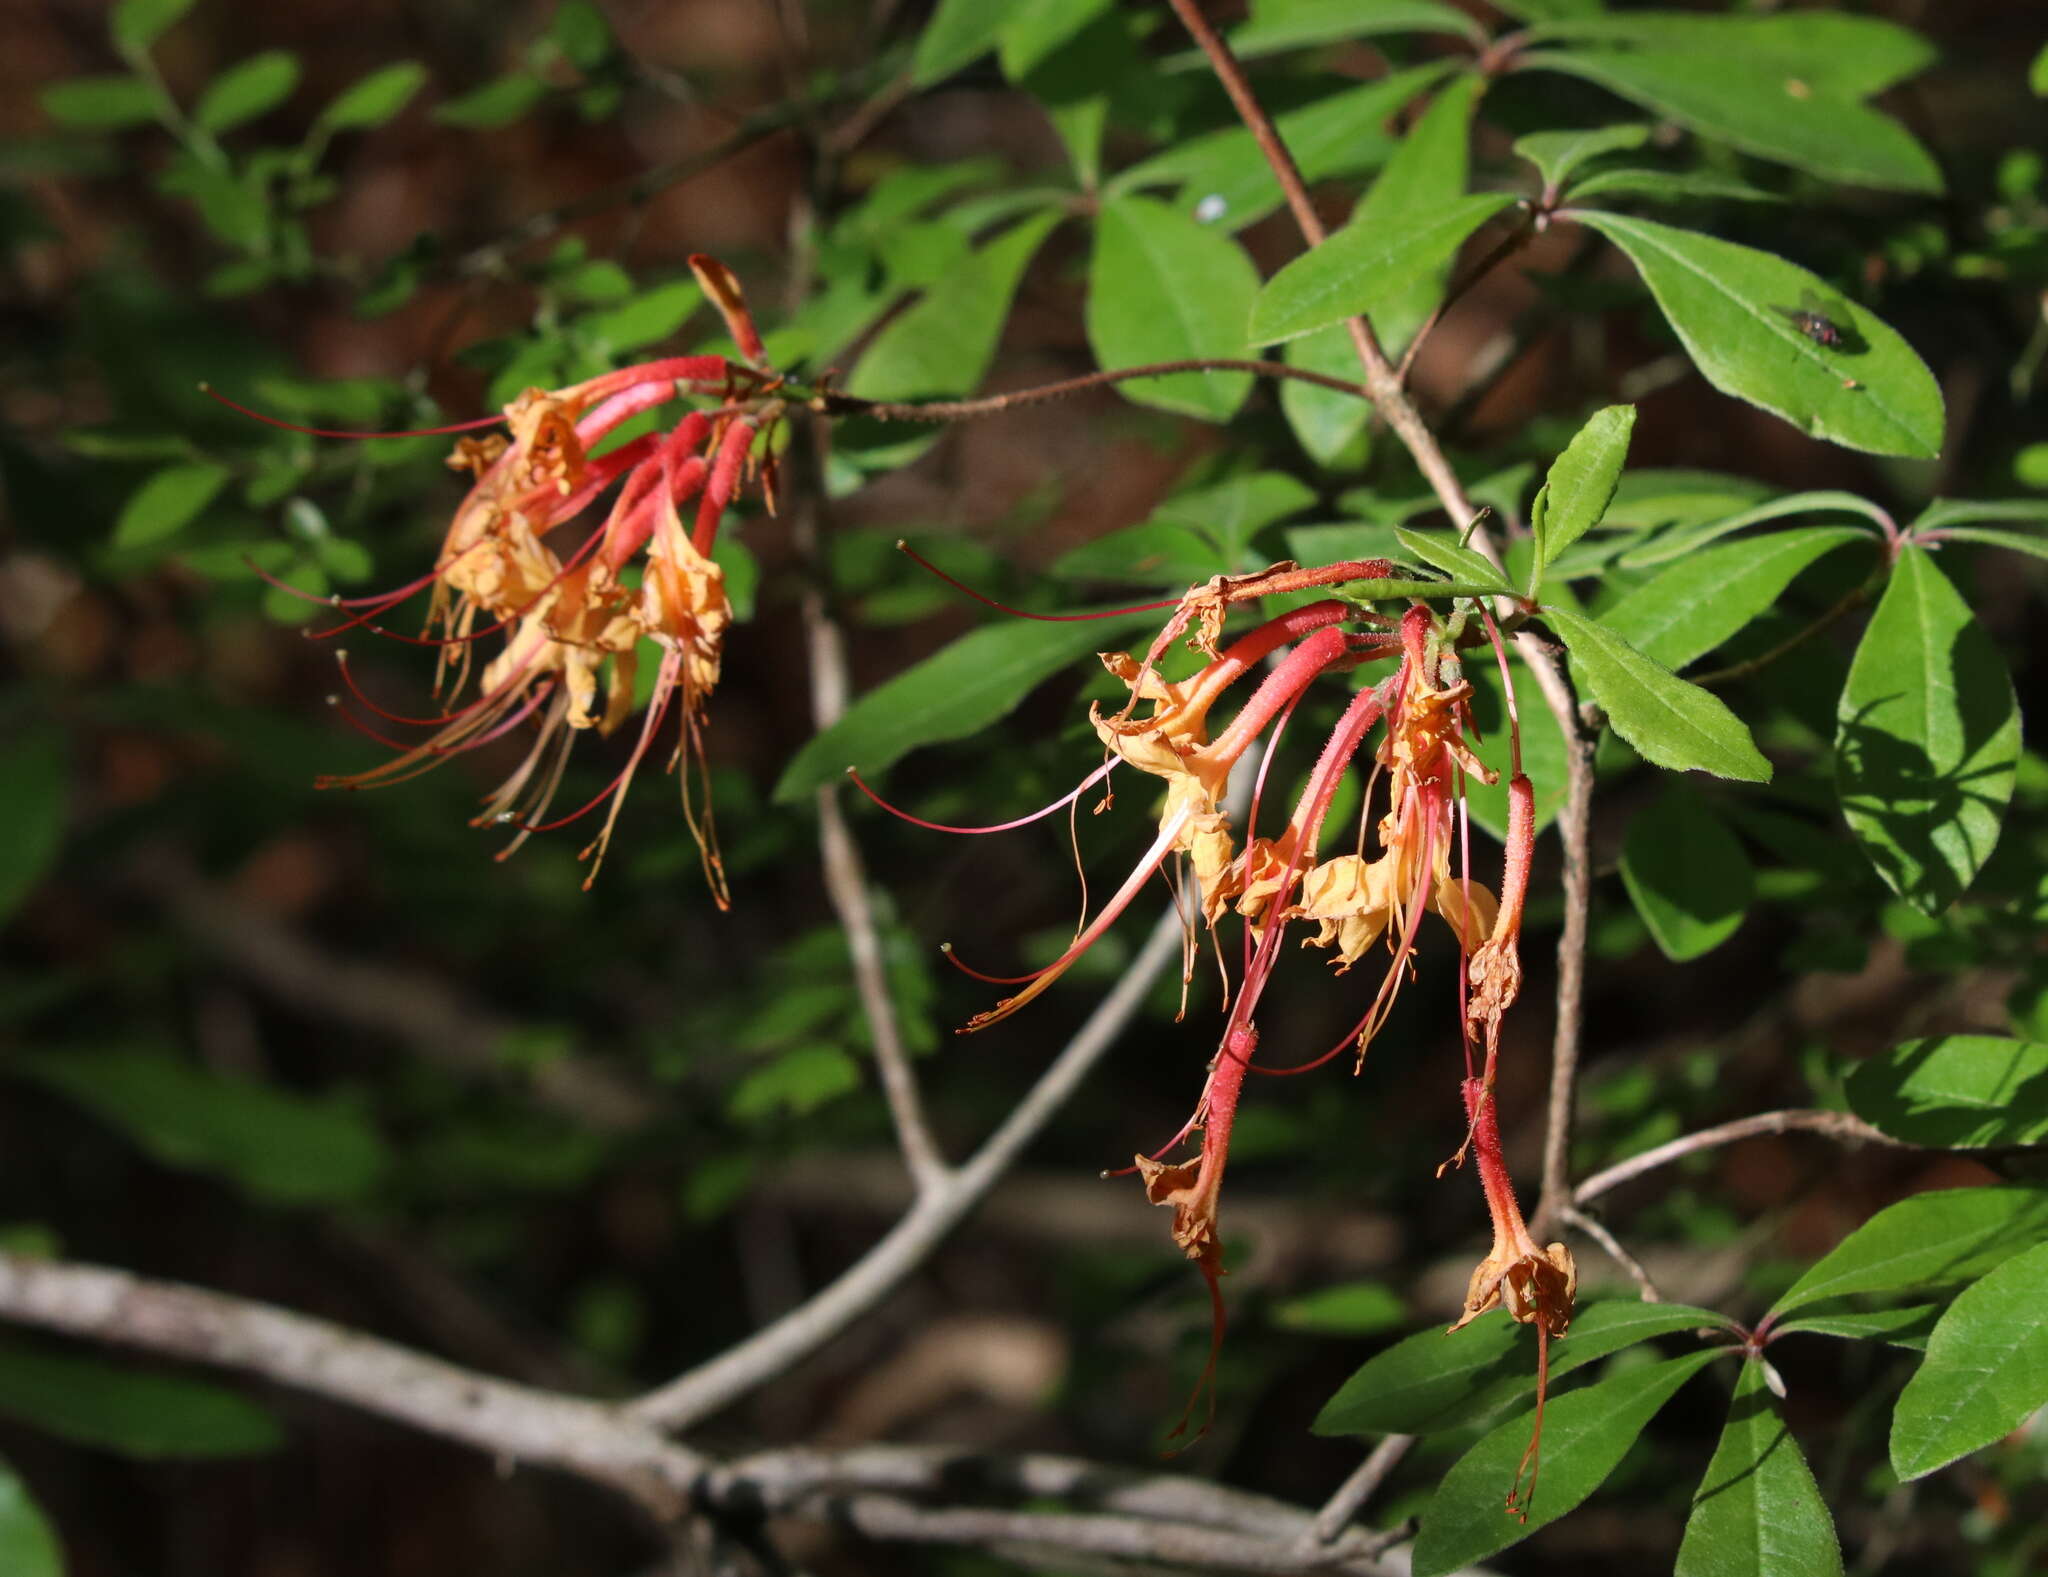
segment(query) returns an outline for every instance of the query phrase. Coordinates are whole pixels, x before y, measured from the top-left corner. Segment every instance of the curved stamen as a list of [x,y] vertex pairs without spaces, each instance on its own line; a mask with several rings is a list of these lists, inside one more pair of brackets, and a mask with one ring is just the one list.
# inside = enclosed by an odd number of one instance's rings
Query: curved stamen
[[453,435],[499,424],[506,419],[501,415],[494,415],[434,428],[410,430],[366,431],[324,429],[297,424],[268,415],[230,399],[205,382],[198,384],[199,392],[246,417],[273,427],[306,435],[327,438],[363,440]]
[[1108,776],[1122,758],[1114,758],[1090,774],[1065,796],[1037,810],[1007,822],[982,826],[959,826],[938,823],[917,817],[884,799],[862,779],[857,768],[848,766],[845,776],[871,801],[895,817],[922,828],[958,835],[980,835],[1003,832],[1036,822],[1072,804],[1094,785]]
[[973,978],[990,984],[1009,985],[1021,985],[1037,980],[1055,966],[1049,965],[1022,975],[1011,977],[996,976],[971,967],[959,958],[951,942],[941,942],[940,952],[957,970]]
[[941,569],[908,545],[906,541],[898,539],[896,549],[935,577],[975,600],[1009,615],[1044,622],[1080,622],[1104,619],[1174,607],[1180,602],[1178,598],[1120,608],[1065,614],[1048,614],[1019,609],[1000,602],[977,591]]

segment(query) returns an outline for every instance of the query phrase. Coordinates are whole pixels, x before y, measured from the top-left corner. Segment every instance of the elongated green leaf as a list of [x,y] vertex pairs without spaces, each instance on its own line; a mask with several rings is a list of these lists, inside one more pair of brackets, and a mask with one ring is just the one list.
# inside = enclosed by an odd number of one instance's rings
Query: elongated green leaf
[[1021,81],[1110,7],[1115,0],[1022,0],[1009,7],[998,38],[999,61],[1005,76],[1013,83]]
[[0,822],[8,829],[0,844],[0,925],[4,925],[55,860],[61,846],[66,816],[67,776],[63,737],[57,729],[48,726],[16,730],[6,749],[0,752]]
[[525,71],[515,71],[499,77],[455,98],[444,101],[433,109],[433,118],[443,124],[480,129],[493,129],[509,125],[525,116],[545,95],[548,85],[540,78]]
[[[1280,403],[1291,427],[1306,452],[1323,467],[1363,466],[1366,456],[1364,436],[1373,411],[1367,399],[1295,380],[1285,380],[1280,387]],[[1333,325],[1287,342],[1282,356],[1287,365],[1340,378],[1357,379],[1360,375],[1355,347],[1345,326]]]
[[417,61],[400,61],[371,72],[337,95],[321,112],[319,121],[331,130],[371,128],[388,122],[401,112],[428,78],[426,68]]
[[140,78],[124,76],[87,76],[60,81],[41,89],[40,102],[52,119],[66,126],[106,130],[149,123],[157,117],[158,99],[149,84]]
[[1282,1328],[1326,1334],[1354,1336],[1376,1334],[1406,1322],[1406,1308],[1401,1296],[1378,1281],[1360,1281],[1324,1288],[1319,1291],[1278,1305],[1273,1312],[1274,1323]]
[[1804,1456],[1776,1410],[1766,1380],[1762,1359],[1744,1362],[1723,1433],[1696,1494],[1676,1563],[1675,1577],[1837,1577],[1844,1570],[1833,1521]]
[[2027,536],[2021,533],[1965,526],[1944,529],[1944,538],[1998,547],[2039,558],[2048,558],[2048,537]]
[[117,49],[126,56],[146,52],[158,38],[190,10],[196,0],[120,0],[113,10],[110,22],[111,35]]
[[0,1569],[15,1577],[64,1577],[65,1566],[62,1549],[55,1532],[39,1510],[21,1480],[4,1464],[0,1464]]
[[1848,528],[1815,527],[1778,532],[1693,553],[1622,597],[1602,614],[1602,623],[1651,658],[1675,670],[1716,648],[1773,605],[1792,580],[1828,552],[1857,543],[1876,546],[1866,533]]
[[1229,39],[1234,53],[1245,59],[1293,48],[1391,33],[1414,32],[1451,33],[1478,40],[1484,36],[1472,19],[1452,6],[1432,0],[1256,0],[1250,20],[1231,32]]
[[[1242,328],[1258,288],[1258,277],[1243,249],[1230,237],[1150,198],[1125,197],[1104,202],[1097,216],[1086,316],[1087,334],[1100,366],[1110,369],[1174,360],[1242,358]],[[1212,421],[1227,421],[1244,402],[1252,379],[1244,373],[1190,373],[1119,383],[1118,392],[1132,400]]]
[[1935,1191],[1911,1196],[1873,1216],[1794,1283],[1772,1308],[1781,1316],[1821,1301],[1855,1295],[1899,1292],[1953,1285],[1976,1278],[2048,1234],[2048,1191],[2016,1185]]
[[2009,1259],[1960,1294],[1932,1330],[1924,1362],[1906,1386],[1895,1408],[1890,1443],[1891,1464],[1902,1481],[1921,1477],[2008,1434],[2048,1401],[2048,1243],[2041,1243]]
[[1002,31],[1029,0],[941,0],[919,37],[912,59],[913,85],[922,88],[945,78],[995,47]]
[[1580,221],[1608,236],[1630,256],[1695,364],[1715,388],[1777,414],[1814,436],[1853,448],[1925,459],[1940,452],[1944,411],[1938,388],[1923,362],[1891,328],[1853,303],[1831,303],[1831,314],[1844,332],[1841,346],[1817,346],[1789,320],[1804,295],[1826,290],[1810,272],[1772,254],[1640,218],[1581,209]]
[[1503,591],[1508,590],[1503,575],[1481,553],[1460,544],[1458,533],[1448,530],[1413,530],[1403,527],[1395,527],[1395,536],[1400,545],[1422,563],[1441,570],[1456,579],[1474,584],[1498,583]]
[[1909,529],[1915,533],[1970,523],[1999,522],[2018,522],[2048,527],[2048,499],[1986,500],[1962,500],[1936,499],[1912,523]]
[[[1534,1335],[1496,1311],[1453,1333],[1426,1328],[1369,1359],[1331,1398],[1312,1426],[1316,1434],[1432,1433],[1469,1424],[1533,1393],[1535,1386]],[[1722,1315],[1681,1305],[1610,1299],[1587,1303],[1579,1312],[1567,1337],[1552,1345],[1552,1379],[1652,1337],[1727,1323]]]
[[649,289],[628,302],[583,317],[581,327],[596,341],[614,353],[634,350],[657,343],[674,334],[704,302],[703,291],[692,279],[677,279]]
[[1761,71],[1745,60],[1672,48],[1614,49],[1576,48],[1535,50],[1521,58],[1524,69],[1558,71],[1593,81],[1625,98],[1744,151],[1831,179],[1886,189],[1935,194],[1943,190],[1940,170],[1926,150],[1897,122],[1847,96],[1824,91],[1797,77]]
[[977,629],[857,700],[837,723],[808,742],[791,761],[774,790],[777,802],[793,803],[855,766],[865,774],[877,773],[917,746],[968,736],[1007,714],[1040,682],[1078,658],[1109,645],[1122,632],[1157,622],[1157,615],[1138,614],[1122,618],[1068,622],[1014,620]]
[[129,1368],[98,1359],[10,1344],[0,1345],[0,1413],[68,1441],[144,1459],[242,1456],[270,1451],[282,1443],[283,1434],[272,1414],[223,1386],[182,1376]]
[[1721,519],[1762,502],[1772,491],[1751,479],[1707,471],[1667,468],[1634,468],[1622,474],[1602,526],[1633,529],[1674,525],[1693,525]]
[[111,1125],[164,1164],[220,1175],[258,1196],[285,1205],[360,1199],[375,1185],[388,1160],[380,1138],[363,1118],[339,1105],[311,1100],[264,1086],[204,1073],[169,1055],[151,1050],[65,1051],[23,1058],[10,1066],[61,1093]]
[[1178,494],[1162,503],[1146,521],[1070,551],[1052,566],[1053,574],[1079,578],[1114,580],[1135,584],[1186,587],[1221,573],[1237,573],[1262,567],[1267,560],[1252,553],[1251,538],[1263,528],[1314,503],[1315,494],[1285,472],[1259,472],[1233,477],[1222,483]]
[[214,79],[203,92],[193,110],[193,122],[209,132],[219,134],[254,119],[283,103],[297,86],[301,65],[293,53],[274,49],[244,59]]
[[1648,141],[1653,128],[1641,123],[1623,123],[1609,126],[1579,130],[1532,133],[1515,140],[1513,153],[1536,166],[1547,188],[1562,190],[1575,170],[1586,162],[1614,152],[1638,149]]
[[1536,555],[1529,596],[1534,597],[1540,585],[1542,570],[1601,520],[1613,496],[1625,462],[1637,411],[1633,405],[1616,405],[1594,412],[1550,467],[1534,519]]
[[1845,817],[1881,876],[1900,896],[1930,915],[1944,908],[1963,892],[1992,852],[2014,784],[2020,749],[2020,721],[2012,684],[1996,647],[1924,548],[1909,545],[1900,555],[1884,595],[1862,637],[1839,702],[1836,773]]
[[1627,168],[1597,171],[1572,188],[1568,196],[1575,203],[1598,197],[1635,197],[1654,203],[1682,204],[1707,201],[1784,202],[1783,196],[1732,178],[1704,172],[1651,170]]
[[1711,543],[1750,526],[1776,519],[1803,515],[1843,513],[1861,515],[1883,531],[1889,528],[1890,518],[1886,511],[1859,496],[1835,490],[1823,490],[1786,495],[1731,513],[1682,522],[1625,552],[1618,561],[1624,569],[1648,568],[1692,556]]
[[1697,769],[1744,781],[1769,781],[1772,766],[1756,749],[1748,727],[1712,693],[1676,677],[1602,625],[1565,609],[1550,607],[1544,615],[1567,644],[1593,695],[1618,735],[1652,763],[1676,770]]
[[1925,1350],[1929,1334],[1943,1308],[1940,1304],[1928,1303],[1899,1308],[1866,1310],[1845,1306],[1838,1308],[1816,1307],[1775,1327],[1776,1334],[1811,1333],[1853,1340],[1878,1340],[1906,1350]]
[[1721,1355],[1712,1349],[1625,1371],[1549,1402],[1544,1421],[1539,1482],[1528,1500],[1526,1522],[1503,1508],[1528,1443],[1532,1422],[1526,1415],[1513,1418],[1494,1428],[1450,1468],[1424,1512],[1412,1560],[1412,1577],[1440,1577],[1506,1549],[1576,1508],[1607,1478],[1655,1414],[1686,1380]]
[[117,547],[136,547],[154,543],[176,535],[212,502],[231,476],[227,468],[208,462],[175,465],[157,471],[130,496],[117,519],[112,539]]
[[869,399],[891,400],[965,393],[977,385],[988,370],[1022,272],[1059,216],[1043,214],[1028,218],[977,250],[966,266],[938,284],[882,330],[863,355],[851,381],[850,392]]
[[[1371,83],[1335,93],[1276,116],[1276,126],[1306,180],[1314,181],[1377,169],[1399,144],[1386,128],[1391,117],[1450,70],[1447,63],[1434,63],[1401,70]],[[1204,222],[1236,232],[1279,207],[1284,196],[1252,133],[1235,125],[1186,140],[1118,174],[1107,185],[1110,196],[1166,183],[1181,187],[1180,205]]]
[[1987,1035],[1957,1035],[1909,1040],[1854,1066],[1844,1085],[1852,1111],[1887,1134],[1913,1144],[1937,1148],[1960,1148],[2036,1144],[2048,1139],[2048,1044]]
[[1757,72],[1795,78],[1839,96],[1860,98],[1872,95],[1926,68],[1937,56],[1931,44],[1908,29],[1879,19],[1815,9],[1756,16],[1705,16],[1671,9],[1591,14],[1552,22],[1531,31],[1536,39],[1560,38],[1657,46],[1699,55],[1717,55],[1744,62]]
[[1676,961],[1690,960],[1713,950],[1736,932],[1754,896],[1754,871],[1744,846],[1697,793],[1679,780],[1672,780],[1656,800],[1636,812],[1629,823],[1620,868],[1630,897],[1662,953]]
[[1513,202],[1505,193],[1469,194],[1412,214],[1405,226],[1350,225],[1284,268],[1261,290],[1251,314],[1249,341],[1262,345],[1293,338],[1361,313],[1370,316],[1408,286],[1449,260],[1472,232]]

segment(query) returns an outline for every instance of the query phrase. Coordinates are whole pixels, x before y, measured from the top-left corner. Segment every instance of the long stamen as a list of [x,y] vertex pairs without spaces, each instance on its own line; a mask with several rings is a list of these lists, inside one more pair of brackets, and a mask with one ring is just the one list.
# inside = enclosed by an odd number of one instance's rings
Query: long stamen
[[197,385],[201,393],[244,416],[273,427],[315,437],[360,440],[453,435],[496,425],[504,420],[503,415],[494,415],[434,428],[409,430],[367,431],[323,429],[294,423],[264,413],[230,399],[204,381]]
[[1122,758],[1114,758],[1091,773],[1066,795],[1042,808],[1007,822],[982,826],[962,826],[943,824],[919,818],[884,799],[862,779],[857,768],[848,766],[845,776],[875,804],[899,819],[925,829],[960,835],[982,835],[1007,831],[1039,821],[1074,803],[1090,788],[1107,777]]
[[1127,607],[1065,614],[1048,614],[1019,609],[998,601],[979,592],[939,568],[899,538],[895,548],[930,574],[971,598],[1004,613],[1028,619],[1047,622],[1079,622],[1112,618],[1177,606],[1180,599],[1171,599]]

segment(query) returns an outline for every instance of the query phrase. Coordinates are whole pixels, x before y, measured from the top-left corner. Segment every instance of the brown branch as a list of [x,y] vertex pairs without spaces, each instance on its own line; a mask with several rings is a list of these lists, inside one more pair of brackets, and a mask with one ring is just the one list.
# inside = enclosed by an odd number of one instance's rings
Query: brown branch
[[1570,1201],[1579,1206],[1626,1182],[1691,1155],[1753,1137],[1797,1131],[1813,1132],[1847,1143],[1870,1142],[1906,1148],[1912,1147],[1849,1113],[1817,1109],[1788,1109],[1750,1116],[1679,1137],[1593,1174],[1577,1185]]
[[1557,1220],[1583,1233],[1594,1240],[1630,1277],[1637,1286],[1642,1301],[1655,1303],[1665,1301],[1648,1271],[1620,1242],[1604,1223],[1568,1204],[1557,1212]]
[[1592,882],[1590,831],[1597,734],[1574,710],[1566,738],[1566,789],[1556,824],[1562,850],[1563,923],[1557,948],[1558,978],[1541,1186],[1531,1228],[1540,1242],[1552,1231],[1559,1212],[1572,1201],[1569,1166],[1584,1012],[1584,991]]
[[1364,385],[1271,360],[1187,359],[1091,373],[1032,388],[975,399],[918,403],[880,402],[826,391],[811,400],[812,408],[830,416],[867,416],[878,420],[948,422],[998,414],[1139,378],[1198,372],[1236,372],[1277,379],[1287,379],[1362,398],[1371,398]]
[[1415,334],[1396,369],[1396,380],[1405,388],[1409,372],[1425,341],[1457,302],[1498,264],[1526,245],[1535,231],[1535,214],[1527,212],[1514,229],[1452,285]]
[[1379,1441],[1359,1466],[1320,1508],[1305,1535],[1305,1540],[1314,1547],[1333,1546],[1413,1445],[1416,1437],[1402,1434],[1390,1434]]
[[1762,653],[1692,679],[1692,683],[1709,687],[1731,682],[1761,671],[1827,628],[1868,600],[1871,587],[1861,584],[1851,590],[1810,623]]

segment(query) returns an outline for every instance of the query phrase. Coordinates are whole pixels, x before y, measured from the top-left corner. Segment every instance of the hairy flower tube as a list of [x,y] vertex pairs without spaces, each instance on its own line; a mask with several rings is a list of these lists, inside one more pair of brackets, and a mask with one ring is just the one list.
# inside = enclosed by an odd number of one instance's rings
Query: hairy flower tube
[[[771,489],[773,468],[756,453],[783,410],[736,282],[720,264],[698,257],[692,264],[753,366],[710,355],[665,358],[616,370],[557,390],[527,389],[503,410],[504,433],[460,440],[448,464],[474,478],[454,515],[432,574],[390,593],[332,602],[349,613],[321,639],[357,628],[437,649],[436,713],[415,718],[387,711],[364,696],[339,652],[343,682],[354,700],[388,723],[426,731],[414,743],[394,740],[351,717],[352,724],[395,750],[392,758],[363,772],[323,777],[320,786],[361,789],[403,782],[455,756],[526,730],[529,747],[471,823],[514,828],[501,860],[531,836],[608,807],[598,831],[581,852],[594,882],[628,787],[673,712],[678,722],[666,765],[678,775],[684,810],[717,903],[729,901],[703,781],[702,735],[708,700],[717,686],[731,607],[712,552],[721,518],[750,472]],[[597,796],[567,815],[547,820],[578,736],[614,734],[638,709],[643,718],[624,766]],[[624,424],[685,394],[712,394],[716,409],[688,411],[665,433],[641,435],[597,452]],[[431,587],[424,634],[400,636],[379,622],[401,603]],[[475,673],[477,643],[492,635],[504,643]],[[643,652],[659,656],[651,689],[638,683]],[[608,510],[596,507],[617,486]]]

